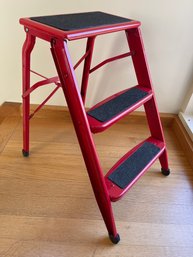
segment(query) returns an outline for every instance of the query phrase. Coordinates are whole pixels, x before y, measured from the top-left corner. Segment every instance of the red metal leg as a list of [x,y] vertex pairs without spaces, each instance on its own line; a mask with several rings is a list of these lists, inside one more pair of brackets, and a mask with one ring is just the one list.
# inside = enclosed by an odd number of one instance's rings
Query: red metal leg
[[109,195],[107,191],[106,185],[104,180],[104,176],[101,169],[95,147],[92,137],[86,114],[80,92],[77,85],[73,68],[71,63],[66,41],[65,42],[57,40],[51,43],[52,47],[51,49],[63,90],[69,109],[76,132],[82,152],[94,193],[99,207],[108,231],[112,241],[115,238],[119,239],[116,229]]
[[[162,127],[156,104],[154,96],[153,98],[144,104],[144,106],[146,113],[147,118],[151,134],[153,137],[165,143],[165,141]],[[169,170],[168,161],[167,150],[165,149],[161,156],[159,158],[160,163],[162,168],[162,170],[168,171]]]
[[[137,79],[140,86],[148,87],[149,88],[153,91],[152,84],[149,71],[145,54],[145,51],[139,27],[134,29],[128,30],[127,29],[126,34],[131,53],[133,53],[132,58],[136,74]],[[154,91],[153,94],[153,98],[148,101],[144,104],[144,106],[148,122],[149,127],[152,137],[161,141],[165,143],[165,141],[163,131],[157,106],[154,95]],[[161,164],[162,169],[167,170],[169,170],[168,166],[168,162],[167,151],[165,148],[165,150],[159,159]]]
[[[35,44],[35,36],[31,35],[28,31],[26,34],[26,39],[23,46],[22,53],[22,69],[23,89],[23,96],[28,89],[29,89],[30,85],[30,57],[31,51],[32,51]],[[27,97],[23,97],[23,154],[24,156],[28,156],[29,154],[29,122],[30,116],[29,118],[30,106],[30,95],[25,96]]]
[[92,57],[94,45],[95,37],[89,37],[87,41],[86,52],[89,51],[89,53],[85,60],[84,65],[83,74],[82,79],[81,92],[83,103],[85,103],[86,94],[88,83],[90,69]]
[[159,158],[159,159],[161,166],[161,171],[163,175],[167,176],[171,173],[170,172],[168,161],[168,157],[166,147],[162,154]]

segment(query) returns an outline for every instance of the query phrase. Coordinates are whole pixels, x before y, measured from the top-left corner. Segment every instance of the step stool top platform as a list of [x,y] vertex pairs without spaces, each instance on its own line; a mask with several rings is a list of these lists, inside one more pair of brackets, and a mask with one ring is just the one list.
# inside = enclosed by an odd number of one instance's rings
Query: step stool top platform
[[69,40],[91,36],[122,30],[132,27],[137,27],[141,24],[137,21],[106,13],[97,11],[98,12],[90,12],[69,14],[65,14],[44,16],[25,18],[20,19],[20,23],[29,28],[37,29],[40,31],[49,32],[53,34],[55,32],[56,36],[63,33],[63,37],[69,39]]
[[68,31],[83,29],[89,28],[93,28],[101,26],[118,24],[133,21],[130,19],[124,18],[117,16],[101,12],[88,12],[84,13],[66,14],[59,15],[45,16],[35,17],[31,17],[30,19],[44,24],[50,26],[54,27],[61,30]]

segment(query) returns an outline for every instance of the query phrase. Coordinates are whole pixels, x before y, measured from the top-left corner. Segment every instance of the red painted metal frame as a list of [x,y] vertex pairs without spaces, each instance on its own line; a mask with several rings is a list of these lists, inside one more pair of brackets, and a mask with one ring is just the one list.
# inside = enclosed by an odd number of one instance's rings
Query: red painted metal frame
[[120,59],[133,55],[131,54],[133,53],[129,52],[124,54],[123,54],[112,57],[105,60],[100,63],[91,69],[89,73],[91,73],[95,71],[104,65],[110,62]]
[[70,60],[70,56],[68,50],[66,41],[64,43],[60,40],[56,40],[52,43],[52,47],[51,49],[62,87],[69,109],[76,132],[85,162],[89,176],[97,202],[106,225],[109,234],[115,237],[117,233],[114,221],[112,209],[108,192],[105,183],[103,174],[99,162],[95,148],[94,142],[91,133],[85,110],[79,90],[75,77],[74,71]]
[[89,49],[87,52],[86,50],[86,52],[79,60],[74,66],[74,70],[80,65],[83,60],[85,60],[90,53]]
[[[145,51],[143,42],[140,30],[139,28],[137,28],[130,30],[126,30],[126,34],[128,42],[130,49],[130,51],[135,53],[132,57],[133,62],[137,79],[139,85],[149,88],[152,90],[153,96],[150,100],[145,103],[144,106],[148,122],[149,127],[152,137],[161,141],[164,142],[164,146],[165,145],[165,141],[163,131],[159,114],[156,102],[150,74],[145,54]],[[163,153],[159,158],[161,166],[163,169],[167,170],[169,169],[168,164],[168,158],[166,148]]]
[[[33,91],[39,87],[53,83],[57,86],[56,87],[41,104],[37,107],[33,113],[29,115],[29,119],[31,119],[34,115],[36,113],[43,107],[46,103],[55,93],[61,86],[60,82],[59,81],[59,77],[57,76],[51,77],[53,78],[48,78],[37,72],[32,70],[29,71],[43,78],[45,79],[41,81],[39,81],[32,86],[30,87],[26,90],[25,91],[22,96],[23,99],[29,96]],[[73,69],[75,70],[81,63],[84,59],[86,59],[85,64],[87,60],[88,55],[91,63],[91,54],[93,50],[94,43],[93,41],[92,49],[89,48],[86,52],[77,62],[74,66]],[[85,84],[85,74],[83,74],[83,90],[85,89],[85,97],[86,95],[86,87],[84,84]],[[86,84],[87,86],[88,81],[88,77],[87,80]],[[28,33],[29,35],[29,32]],[[88,40],[89,42],[89,39]]]
[[59,80],[58,76],[56,76],[54,77],[40,81],[36,83],[23,93],[22,97],[24,98],[28,96],[30,94],[36,89],[39,87],[52,83],[55,83],[57,85],[59,84]]
[[91,63],[93,53],[95,38],[97,37],[93,36],[95,37],[89,37],[87,40],[86,52],[89,52],[89,56],[88,54],[85,60],[82,78],[81,89],[81,94],[83,102],[85,105],[86,95],[88,84],[89,74]]
[[49,97],[45,97],[47,98],[40,104],[39,105],[34,111],[32,114],[30,114],[29,118],[31,119],[35,114],[36,113],[45,105],[48,101],[56,92],[61,86],[61,85],[59,82],[58,84],[55,88],[48,96]]
[[[159,158],[162,168],[168,170],[168,162],[165,142],[158,112],[146,59],[141,35],[139,30],[140,22],[135,21],[112,25],[86,29],[75,31],[64,31],[33,21],[28,18],[21,18],[20,23],[24,25],[26,33],[26,39],[24,44],[22,53],[23,69],[23,149],[25,153],[29,153],[29,119],[30,93],[38,87],[51,80],[35,72],[34,73],[41,76],[46,79],[37,83],[30,88],[30,55],[35,43],[35,38],[38,37],[51,43],[51,50],[60,81],[60,83],[53,81],[57,86],[48,98],[61,86],[63,90],[69,109],[76,132],[92,186],[99,207],[108,231],[111,236],[116,237],[117,233],[110,200],[114,201],[121,197],[126,192],[120,192],[119,188],[113,185],[104,177],[95,148],[94,142],[91,133],[89,121],[94,125],[96,121],[89,120],[85,111],[84,105],[88,83],[90,73],[108,62],[125,57],[130,54],[125,54],[110,58],[100,63],[92,69],[90,69],[94,45],[95,37],[98,35],[125,30],[137,78],[139,86],[149,93],[148,97],[139,104],[144,104],[150,130],[152,137],[146,140],[155,144],[160,147],[160,152],[143,170],[137,178],[128,186],[127,190],[131,187],[155,160]],[[86,52],[73,68],[67,46],[66,40],[77,40],[75,39],[88,38],[87,43]],[[81,94],[75,78],[74,69],[85,59],[81,89]],[[122,159],[117,162],[109,172],[111,172],[127,157],[131,155],[143,142],[127,153]],[[128,112],[135,110],[139,105],[135,104]],[[112,124],[120,118],[125,114],[112,120]],[[46,99],[35,112],[45,104]]]
[[36,75],[41,77],[45,79],[49,79],[48,78],[41,74],[31,69],[30,68],[30,72],[35,74]]
[[[23,96],[28,89],[29,91],[30,85],[30,59],[31,51],[32,51],[35,44],[35,36],[34,36],[29,33],[26,34],[26,39],[23,46],[22,51],[22,79],[23,87],[22,85]],[[29,152],[29,122],[30,102],[30,95],[28,94],[27,96],[23,98],[23,150],[27,155]]]

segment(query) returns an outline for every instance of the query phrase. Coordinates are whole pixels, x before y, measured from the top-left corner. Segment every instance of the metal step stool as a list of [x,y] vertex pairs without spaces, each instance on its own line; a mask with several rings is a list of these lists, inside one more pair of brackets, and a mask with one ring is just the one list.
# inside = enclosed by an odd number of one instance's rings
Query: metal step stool
[[[69,14],[26,18],[21,18],[20,23],[25,27],[26,37],[22,52],[23,70],[23,156],[29,156],[29,121],[33,116],[50,98],[61,87],[65,96],[77,135],[94,193],[109,234],[110,240],[115,244],[119,242],[120,238],[117,232],[115,224],[111,205],[111,201],[118,201],[159,157],[162,172],[166,177],[170,172],[168,165],[167,152],[162,128],[155,100],[155,97],[147,65],[142,39],[139,28],[141,22],[101,12],[88,12],[84,13]],[[92,137],[92,133],[102,132],[125,116],[142,105],[144,106],[151,136],[129,151],[115,164],[105,176],[103,174]],[[93,72],[107,63],[131,56],[136,74],[138,85],[118,93],[99,103],[86,112],[84,106],[86,95],[89,75]],[[128,53],[118,55],[105,60],[91,69],[91,63],[95,40],[97,36],[118,31],[123,31],[126,35],[129,47]],[[51,78],[47,78],[30,69],[30,56],[34,46],[36,37],[49,42],[51,45],[51,50],[53,58],[58,74],[58,76]],[[41,103],[34,113],[30,114],[30,93],[39,87],[51,83],[55,83],[56,87],[52,93]],[[73,68],[70,57],[67,45],[67,41],[78,40],[83,38],[87,38],[86,52]],[[74,71],[83,60],[84,62],[81,90],[78,87]],[[30,87],[30,71],[44,78]]]

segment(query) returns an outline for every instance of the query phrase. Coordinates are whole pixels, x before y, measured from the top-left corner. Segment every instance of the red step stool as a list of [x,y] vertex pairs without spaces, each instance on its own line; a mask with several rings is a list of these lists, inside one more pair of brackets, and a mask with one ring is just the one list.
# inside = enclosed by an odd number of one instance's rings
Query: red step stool
[[[162,128],[150,77],[139,27],[141,22],[101,12],[88,12],[84,13],[69,14],[26,18],[20,18],[20,23],[25,26],[26,38],[22,51],[23,73],[23,156],[29,156],[29,121],[34,115],[61,86],[63,90],[77,135],[94,193],[109,234],[110,240],[115,244],[119,242],[120,238],[117,232],[115,224],[111,205],[111,201],[116,201],[122,197],[130,188],[147,170],[159,157],[162,174],[166,176],[170,173],[168,166],[167,151]],[[92,133],[96,133],[101,132],[111,126],[125,116],[142,105],[144,105],[151,136],[129,151],[115,164],[105,176],[103,174],[92,137]],[[84,106],[86,95],[89,76],[90,74],[107,63],[123,58],[131,56],[136,74],[138,85],[118,93],[99,103],[86,112]],[[129,52],[107,59],[91,69],[91,63],[95,39],[102,34],[111,33],[121,31],[125,32],[129,47]],[[53,59],[58,73],[58,77],[47,78],[30,69],[30,56],[34,46],[36,37],[46,41],[50,42]],[[52,93],[43,101],[33,114],[30,114],[30,93],[39,87],[51,83],[55,83],[56,87]],[[73,68],[70,57],[67,45],[67,41],[78,40],[83,38],[87,38],[86,52]],[[84,66],[80,93],[77,83],[74,71],[83,60]],[[30,71],[45,78],[30,87]]]

